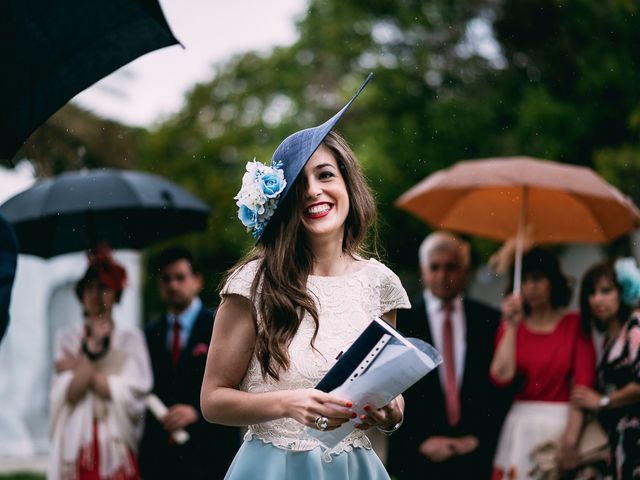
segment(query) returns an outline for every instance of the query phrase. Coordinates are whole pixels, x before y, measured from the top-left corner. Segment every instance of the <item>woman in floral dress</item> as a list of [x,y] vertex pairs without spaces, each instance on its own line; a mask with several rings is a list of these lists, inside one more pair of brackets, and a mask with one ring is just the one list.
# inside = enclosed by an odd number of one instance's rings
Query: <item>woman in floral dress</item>
[[583,279],[581,289],[581,312],[585,330],[593,325],[604,333],[604,346],[597,373],[597,390],[576,386],[570,399],[575,406],[595,412],[609,435],[610,454],[605,478],[618,480],[640,479],[640,314],[638,310],[632,311],[640,298],[640,273],[634,259],[621,259],[614,264],[607,262],[598,263],[588,270]]

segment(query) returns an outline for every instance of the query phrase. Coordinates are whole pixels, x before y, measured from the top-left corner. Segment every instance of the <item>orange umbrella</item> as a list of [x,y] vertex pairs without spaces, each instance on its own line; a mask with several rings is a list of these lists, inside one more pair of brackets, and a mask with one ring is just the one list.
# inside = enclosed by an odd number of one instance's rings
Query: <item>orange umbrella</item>
[[640,212],[631,200],[589,168],[524,157],[508,157],[461,161],[449,168],[433,173],[402,195],[396,202],[396,206],[411,213],[435,227],[501,240],[517,237],[519,248],[516,257],[516,283],[518,283],[522,239],[525,229],[535,244],[573,243],[577,242],[606,243],[640,226]]

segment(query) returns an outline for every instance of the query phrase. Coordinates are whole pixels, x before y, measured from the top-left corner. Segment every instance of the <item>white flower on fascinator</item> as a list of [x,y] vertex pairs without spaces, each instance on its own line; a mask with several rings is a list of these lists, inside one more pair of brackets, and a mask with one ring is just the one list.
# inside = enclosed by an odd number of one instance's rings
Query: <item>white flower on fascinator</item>
[[635,259],[631,257],[617,259],[614,266],[617,281],[622,286],[622,300],[626,305],[633,306],[640,300],[640,269],[639,269]]

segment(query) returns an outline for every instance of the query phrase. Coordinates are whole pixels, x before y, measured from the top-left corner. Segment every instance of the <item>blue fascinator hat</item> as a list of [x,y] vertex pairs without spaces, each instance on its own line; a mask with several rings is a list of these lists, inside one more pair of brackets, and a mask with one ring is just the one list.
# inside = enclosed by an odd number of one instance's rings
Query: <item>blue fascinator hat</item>
[[275,150],[270,167],[255,160],[247,163],[246,172],[243,177],[242,186],[235,198],[238,208],[238,218],[258,242],[278,207],[283,201],[300,173],[304,168],[307,162],[374,75],[370,72],[364,82],[346,105],[331,118],[321,125],[296,132],[286,138]]

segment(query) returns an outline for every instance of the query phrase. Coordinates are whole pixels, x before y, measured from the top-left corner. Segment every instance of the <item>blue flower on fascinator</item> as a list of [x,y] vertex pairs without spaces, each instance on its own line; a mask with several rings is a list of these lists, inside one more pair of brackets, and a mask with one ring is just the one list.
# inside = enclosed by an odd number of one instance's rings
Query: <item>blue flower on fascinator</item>
[[281,164],[276,162],[269,166],[255,160],[246,163],[246,171],[243,177],[241,189],[234,198],[238,207],[238,217],[242,223],[252,235],[256,239],[260,237],[268,221],[275,211],[280,196],[287,184]]
[[627,305],[634,306],[640,299],[640,270],[634,258],[628,257],[616,260],[614,266],[616,278],[622,289],[622,301]]

